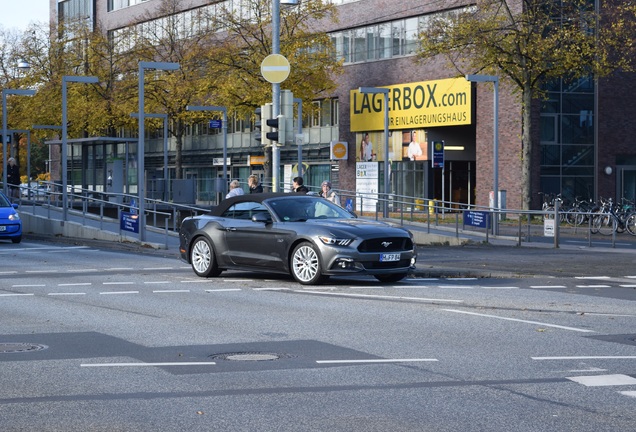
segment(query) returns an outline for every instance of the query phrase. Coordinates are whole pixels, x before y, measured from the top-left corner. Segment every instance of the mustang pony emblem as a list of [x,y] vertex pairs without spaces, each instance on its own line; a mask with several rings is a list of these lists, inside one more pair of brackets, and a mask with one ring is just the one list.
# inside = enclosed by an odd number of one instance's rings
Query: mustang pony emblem
[[386,248],[390,246],[393,243],[391,242],[385,242],[387,241],[383,242],[382,241],[381,245]]

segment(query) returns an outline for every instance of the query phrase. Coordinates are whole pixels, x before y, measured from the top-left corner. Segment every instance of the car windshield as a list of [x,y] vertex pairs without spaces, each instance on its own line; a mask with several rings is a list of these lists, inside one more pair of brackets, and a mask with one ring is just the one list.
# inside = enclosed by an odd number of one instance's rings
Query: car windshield
[[355,217],[346,210],[327,200],[322,198],[308,198],[305,196],[296,198],[281,198],[269,200],[267,203],[274,211],[280,220],[293,222],[310,220],[311,219],[330,219],[353,218]]
[[2,194],[0,194],[0,207],[11,207],[11,204],[7,198]]

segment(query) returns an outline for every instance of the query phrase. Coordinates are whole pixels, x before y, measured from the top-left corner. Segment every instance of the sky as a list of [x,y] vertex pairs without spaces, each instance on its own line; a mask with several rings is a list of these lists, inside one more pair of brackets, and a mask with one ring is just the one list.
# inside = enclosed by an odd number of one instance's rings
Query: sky
[[6,30],[11,28],[22,31],[26,29],[31,22],[48,22],[49,18],[49,0],[0,0],[0,25]]

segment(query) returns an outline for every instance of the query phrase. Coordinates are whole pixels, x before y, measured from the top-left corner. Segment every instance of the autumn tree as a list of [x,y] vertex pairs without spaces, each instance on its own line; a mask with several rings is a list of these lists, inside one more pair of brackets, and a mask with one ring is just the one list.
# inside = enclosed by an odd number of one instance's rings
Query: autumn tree
[[560,2],[529,0],[478,0],[474,6],[460,7],[431,20],[421,34],[421,49],[417,55],[423,60],[438,55],[445,56],[460,75],[478,73],[497,75],[503,81],[510,83],[520,99],[522,132],[520,155],[521,161],[522,207],[529,210],[531,201],[531,156],[533,149],[531,110],[533,100],[541,96],[543,84],[550,80],[563,77],[578,78],[592,75],[596,78],[605,76],[617,70],[632,70],[633,65],[636,6],[628,2],[605,3],[600,11],[594,9],[594,2],[583,0],[568,0]]
[[[228,77],[218,91],[219,102],[230,107],[235,115],[245,118],[253,116],[256,108],[272,100],[272,85],[262,77],[260,66],[263,59],[272,53],[272,21],[271,0],[243,0],[243,9],[218,8],[208,18],[219,31],[215,35],[216,50],[211,51],[207,61],[224,76]],[[281,88],[292,90],[294,97],[308,102],[335,89],[334,76],[342,72],[342,63],[336,60],[332,53],[330,37],[322,29],[321,22],[325,20],[333,21],[337,20],[336,8],[328,0],[308,0],[295,7],[280,7],[280,54],[288,59],[291,71],[289,77],[281,84]],[[266,176],[271,177],[271,152],[266,150]],[[309,116],[311,110],[303,110]]]

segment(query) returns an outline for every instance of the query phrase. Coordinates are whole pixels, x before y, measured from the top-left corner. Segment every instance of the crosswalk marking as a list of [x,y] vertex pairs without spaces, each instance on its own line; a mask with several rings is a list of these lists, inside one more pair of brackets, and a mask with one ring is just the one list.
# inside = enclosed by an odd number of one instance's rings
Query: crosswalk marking
[[612,374],[608,375],[586,376],[565,377],[568,379],[583,385],[590,387],[609,386],[632,385],[636,385],[636,379],[628,375],[620,374]]

